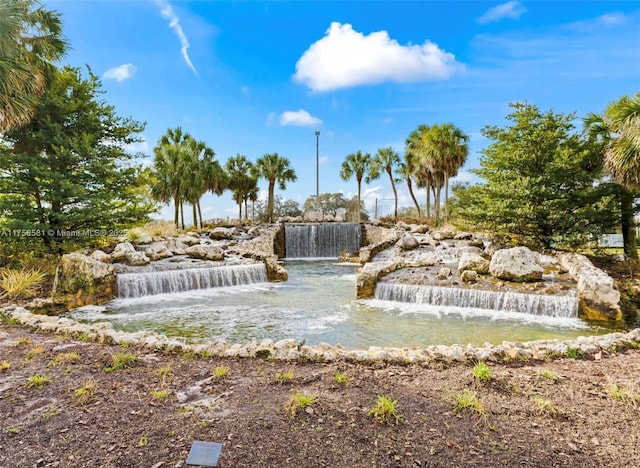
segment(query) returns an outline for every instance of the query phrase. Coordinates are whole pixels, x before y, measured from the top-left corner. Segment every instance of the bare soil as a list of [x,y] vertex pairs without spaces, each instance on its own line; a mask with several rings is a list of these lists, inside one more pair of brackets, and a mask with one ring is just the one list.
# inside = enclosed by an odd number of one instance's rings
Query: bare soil
[[[35,331],[0,322],[0,420],[0,467],[184,467],[193,440],[224,443],[218,467],[402,467],[419,466],[626,467],[640,466],[640,349],[625,349],[572,359],[564,357],[549,361],[490,364],[491,380],[482,384],[472,375],[472,365],[363,365],[352,363],[290,363],[257,359],[228,359],[151,352],[131,347],[103,345]],[[388,423],[376,422],[369,413],[380,394],[397,401],[396,414]],[[292,414],[288,403],[296,392],[317,398],[317,402]],[[474,410],[456,407],[464,393],[475,392],[480,406]],[[109,371],[115,356],[130,354],[137,358],[129,366]],[[216,368],[229,368],[225,376],[216,377]],[[346,375],[348,382],[337,383],[335,373]],[[49,380],[38,388],[36,374]]]

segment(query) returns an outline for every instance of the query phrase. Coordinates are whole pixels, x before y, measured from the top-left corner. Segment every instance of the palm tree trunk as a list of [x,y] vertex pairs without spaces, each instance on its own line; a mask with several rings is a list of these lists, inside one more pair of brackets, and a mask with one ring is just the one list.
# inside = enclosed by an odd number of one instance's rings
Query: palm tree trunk
[[248,199],[247,197],[244,201],[245,221],[246,219],[248,222]]
[[624,252],[626,257],[633,259],[638,259],[638,254],[636,246],[636,237],[634,213],[633,207],[634,201],[634,197],[632,192],[626,188],[621,186],[621,227],[623,236]]
[[181,227],[184,231],[185,227],[184,214],[184,208],[183,203],[181,200],[180,207],[181,226]]
[[175,200],[174,219],[174,221],[176,228],[179,228],[179,202],[176,198]]
[[445,221],[449,220],[448,206],[448,202],[449,182],[449,177],[447,172],[446,171],[444,175],[445,187],[445,202],[444,206],[445,216]]
[[242,200],[240,199],[239,203],[238,201],[239,208],[239,212],[238,221],[241,222],[242,218]]
[[275,179],[273,180],[269,180],[268,195],[268,208],[267,210],[269,223],[273,223],[273,215],[274,197],[274,193]]
[[357,222],[360,223],[361,221],[361,179],[358,179],[357,202]]
[[397,192],[393,178],[393,176],[390,168],[387,168],[387,172],[390,178],[392,189],[394,193],[394,198],[395,202],[394,209],[394,222],[397,222],[397,211],[398,199]]
[[196,202],[192,202],[193,219],[193,223],[194,227],[198,227],[197,220],[198,222],[197,215],[197,211]]
[[434,212],[435,224],[436,228],[439,224],[440,212],[440,203],[441,189],[441,185],[440,183],[436,183],[433,189],[434,191]]
[[199,200],[197,203],[197,209],[199,217],[199,227],[202,228],[203,226],[203,222],[201,210],[201,206]]
[[412,199],[416,208],[418,218],[421,218],[421,212],[420,208],[413,191],[412,188],[412,181],[410,177],[408,177],[406,181],[409,192]]

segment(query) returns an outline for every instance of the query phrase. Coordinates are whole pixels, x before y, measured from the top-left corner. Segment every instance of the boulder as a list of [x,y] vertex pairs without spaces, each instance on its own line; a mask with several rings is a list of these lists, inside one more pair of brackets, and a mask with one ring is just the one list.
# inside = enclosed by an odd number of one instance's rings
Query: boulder
[[90,256],[92,258],[100,262],[107,263],[111,263],[111,256],[103,251],[98,249],[93,252]]
[[458,265],[458,271],[461,273],[465,271],[473,271],[477,273],[485,274],[489,272],[490,262],[477,253],[468,252],[461,255]]
[[151,260],[143,253],[136,251],[127,253],[124,259],[124,263],[130,266],[143,266],[149,264]]
[[180,242],[189,246],[200,244],[200,240],[198,236],[195,234],[190,234],[186,235],[181,235],[176,238],[176,241]]
[[461,279],[463,282],[470,283],[474,283],[477,281],[477,277],[478,273],[476,271],[470,270],[464,270],[461,275]]
[[310,210],[303,213],[303,219],[304,221],[313,222],[321,222],[323,219],[323,215],[321,211]]
[[71,252],[73,253],[63,255],[61,261],[62,273],[64,277],[76,279],[78,284],[91,284],[114,281],[114,273],[115,267],[109,263],[99,260],[92,256],[87,256],[80,252]]
[[447,267],[443,267],[437,272],[436,277],[439,280],[444,280],[448,279],[451,275],[452,274],[451,269]]
[[169,251],[175,255],[187,255],[187,250],[189,246],[185,243],[181,242],[178,238],[171,238],[166,241],[166,246]]
[[335,221],[335,217],[332,214],[328,213],[324,215],[323,221],[326,222],[333,222]]
[[373,297],[377,282],[380,277],[404,267],[404,263],[401,258],[398,258],[390,260],[367,263],[357,271],[356,288],[357,298],[368,298]]
[[145,235],[141,235],[136,241],[135,239],[136,244],[140,245],[144,245],[151,244],[153,241],[153,237],[147,234],[143,234]]
[[124,262],[126,258],[129,253],[135,252],[134,246],[129,242],[124,242],[122,243],[118,243],[112,252],[111,257],[113,262]]
[[192,258],[208,260],[224,260],[224,254],[223,250],[218,247],[213,246],[199,245],[194,245],[186,249],[186,253]]
[[166,244],[162,242],[155,242],[148,245],[144,252],[149,259],[153,261],[159,260],[165,258],[171,257],[175,254],[168,248]]
[[489,268],[489,272],[496,278],[509,281],[520,282],[529,282],[538,281],[542,278],[543,270],[539,260],[539,255],[526,247],[516,247],[508,249],[503,249],[496,251],[491,260]]
[[396,244],[400,249],[405,251],[410,250],[417,248],[420,244],[418,240],[413,236],[407,233],[399,240]]
[[428,225],[424,224],[423,225],[419,225],[414,227],[411,231],[412,233],[425,234],[429,232],[430,232],[430,228]]
[[209,237],[214,240],[230,240],[234,238],[236,234],[236,230],[234,228],[216,227],[208,233]]
[[466,232],[458,232],[454,237],[453,239],[456,240],[470,240],[473,238],[473,234]]
[[262,257],[267,273],[267,280],[273,282],[288,281],[288,272],[278,261],[277,255],[273,254],[274,255],[265,255]]

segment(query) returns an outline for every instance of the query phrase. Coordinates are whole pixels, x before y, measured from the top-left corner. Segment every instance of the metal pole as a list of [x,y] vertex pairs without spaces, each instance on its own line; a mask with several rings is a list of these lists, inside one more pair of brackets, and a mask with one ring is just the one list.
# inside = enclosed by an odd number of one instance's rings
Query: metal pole
[[316,211],[320,210],[319,209],[319,137],[320,133],[321,132],[317,131],[315,132],[316,138]]

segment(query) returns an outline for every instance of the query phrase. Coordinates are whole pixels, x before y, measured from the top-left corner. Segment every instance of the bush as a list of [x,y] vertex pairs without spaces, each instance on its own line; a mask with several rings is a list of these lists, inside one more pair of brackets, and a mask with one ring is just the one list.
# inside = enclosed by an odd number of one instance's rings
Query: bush
[[0,298],[9,298],[13,299],[22,298],[27,298],[35,296],[39,288],[46,279],[46,275],[38,270],[27,270],[23,269],[19,270],[4,269],[0,271],[0,288],[2,291]]

